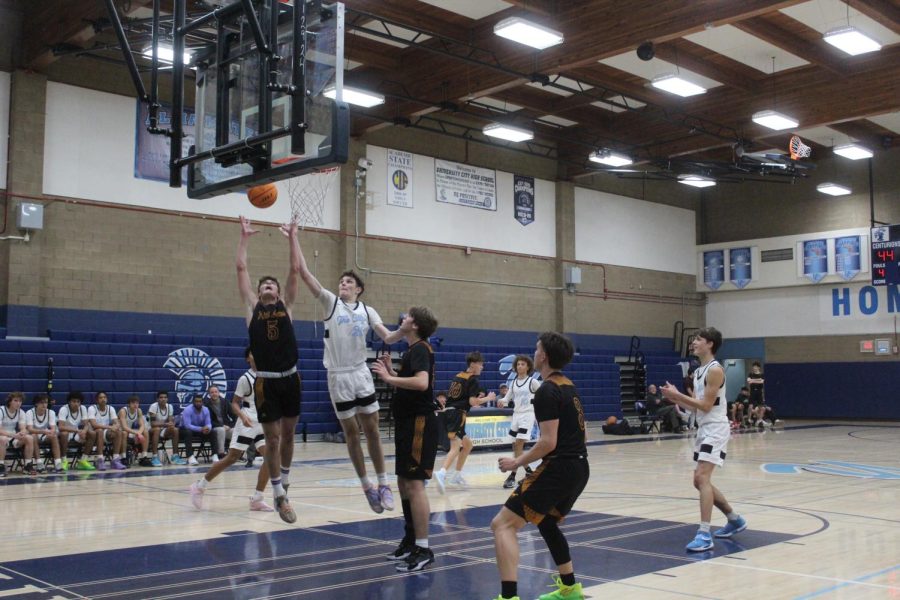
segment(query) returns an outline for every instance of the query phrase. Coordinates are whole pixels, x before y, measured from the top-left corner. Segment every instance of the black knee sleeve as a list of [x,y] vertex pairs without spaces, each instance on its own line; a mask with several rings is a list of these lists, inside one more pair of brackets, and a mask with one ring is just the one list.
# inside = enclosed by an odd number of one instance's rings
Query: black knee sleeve
[[571,561],[569,546],[565,537],[559,528],[555,518],[547,516],[541,522],[538,526],[539,531],[546,543],[550,551],[552,558],[557,566],[567,563]]

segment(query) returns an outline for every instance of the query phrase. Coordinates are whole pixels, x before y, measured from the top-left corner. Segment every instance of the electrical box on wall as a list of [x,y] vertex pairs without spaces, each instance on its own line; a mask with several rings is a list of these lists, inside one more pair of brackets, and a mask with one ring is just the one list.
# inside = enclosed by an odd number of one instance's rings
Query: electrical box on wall
[[43,205],[34,203],[23,202],[18,205],[16,216],[16,224],[19,229],[39,230],[43,230]]
[[581,272],[581,268],[576,266],[565,266],[565,285],[577,285],[582,283]]

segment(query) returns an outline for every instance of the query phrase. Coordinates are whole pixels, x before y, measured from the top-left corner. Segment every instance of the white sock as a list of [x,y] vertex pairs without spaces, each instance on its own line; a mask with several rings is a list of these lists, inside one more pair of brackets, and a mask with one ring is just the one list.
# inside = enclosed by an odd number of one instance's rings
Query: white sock
[[387,486],[388,484],[388,477],[386,473],[378,473],[377,476],[379,486]]
[[290,468],[286,469],[282,466],[280,470],[281,472],[282,485],[290,485],[289,477],[290,473]]
[[56,467],[60,467],[61,465],[61,459],[54,459],[54,466]]
[[260,490],[256,490],[250,498],[251,501],[259,501],[263,500],[263,494]]
[[113,459],[115,460],[119,460],[121,459],[121,455],[117,453],[113,455]]
[[276,499],[281,496],[285,496],[286,494],[280,479],[276,481],[272,481],[273,494]]
[[423,539],[416,539],[415,541],[415,545],[421,548],[427,548],[429,547],[429,543],[427,538]]
[[204,478],[199,479],[197,482],[198,487],[202,490],[206,489],[209,482]]
[[367,476],[364,476],[359,478],[360,482],[364,491],[368,489],[372,486],[371,482]]
[[711,527],[709,522],[701,522],[699,528],[699,532],[709,533]]

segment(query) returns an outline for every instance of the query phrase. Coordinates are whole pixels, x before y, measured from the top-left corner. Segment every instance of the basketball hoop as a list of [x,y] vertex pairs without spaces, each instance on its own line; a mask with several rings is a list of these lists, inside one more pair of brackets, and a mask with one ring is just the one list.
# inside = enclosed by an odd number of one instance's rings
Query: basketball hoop
[[791,136],[789,147],[790,155],[792,160],[809,157],[811,153],[811,148],[803,143],[799,136]]
[[333,182],[339,178],[340,166],[335,166],[321,169],[287,180],[287,190],[290,197],[292,221],[296,222],[301,229],[306,226],[319,227],[323,225],[324,207],[325,197]]

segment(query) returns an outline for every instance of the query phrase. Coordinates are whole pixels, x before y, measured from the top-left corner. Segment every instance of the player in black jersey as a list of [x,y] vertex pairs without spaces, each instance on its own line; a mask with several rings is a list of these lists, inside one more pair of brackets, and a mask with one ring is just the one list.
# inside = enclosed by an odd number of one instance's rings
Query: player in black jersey
[[240,217],[241,231],[236,263],[239,293],[247,309],[246,315],[251,351],[256,363],[257,377],[254,388],[258,419],[263,428],[266,441],[266,461],[273,489],[276,509],[284,522],[295,523],[296,515],[287,498],[288,477],[294,450],[294,435],[300,411],[301,385],[300,376],[297,370],[298,350],[292,323],[291,307],[296,299],[300,268],[300,251],[297,236],[297,224],[293,222],[281,226],[281,232],[288,239],[290,251],[290,268],[283,296],[277,278],[269,276],[261,277],[254,292],[247,267],[247,246],[250,237],[258,232],[245,217]]
[[501,594],[497,600],[517,598],[517,571],[519,554],[517,532],[528,522],[535,524],[544,539],[559,570],[559,576],[555,577],[556,591],[540,596],[540,600],[584,599],[582,585],[576,582],[568,544],[565,537],[558,527],[586,486],[589,476],[586,446],[586,433],[583,409],[574,384],[559,370],[569,363],[574,353],[572,342],[560,333],[546,332],[541,335],[536,345],[533,364],[543,381],[533,400],[535,416],[540,428],[540,438],[530,450],[515,458],[499,458],[500,471],[508,472],[542,459],[535,471],[521,482],[492,521],[497,561],[501,579]]

